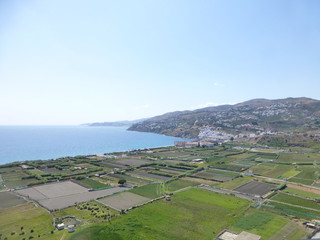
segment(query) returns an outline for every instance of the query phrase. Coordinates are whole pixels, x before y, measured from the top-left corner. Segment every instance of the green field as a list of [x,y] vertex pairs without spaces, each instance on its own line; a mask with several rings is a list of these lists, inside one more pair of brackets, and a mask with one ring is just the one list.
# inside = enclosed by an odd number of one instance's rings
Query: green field
[[318,175],[317,172],[318,169],[314,166],[300,166],[297,168],[301,171],[298,175],[294,176],[298,178],[309,179],[315,179],[317,176]]
[[22,238],[29,239],[31,235],[33,237],[43,236],[47,234],[51,234],[50,232],[55,229],[53,225],[52,219],[49,213],[44,209],[36,206],[32,203],[27,203],[19,206],[8,208],[0,210],[0,232],[2,235],[2,239],[6,238],[12,240],[18,239],[21,240]]
[[300,163],[313,162],[318,160],[319,162],[320,156],[319,154],[311,153],[281,153],[278,159],[276,160],[280,162],[295,163]]
[[102,188],[110,186],[109,185],[101,183],[101,182],[88,178],[87,178],[80,180],[75,180],[81,185],[85,185],[83,186],[94,189]]
[[251,152],[256,154],[252,157],[255,158],[267,159],[276,160],[278,158],[278,154],[277,153],[267,152]]
[[106,224],[94,227],[84,229],[73,234],[71,238],[79,240],[90,239],[94,240],[101,239],[114,239],[119,240],[123,239],[142,240],[156,239],[163,240],[173,239],[177,240],[184,239],[212,239],[221,231],[234,223],[238,217],[242,215],[249,203],[248,201],[230,196],[222,195],[207,191],[198,189],[191,189],[174,195],[170,201],[161,200],[133,210],[126,214],[116,219],[112,220],[111,224]]
[[39,181],[35,178],[21,179],[24,177],[28,177],[28,175],[19,167],[14,167],[10,168],[0,168],[0,171],[1,177],[4,183],[7,188],[12,189],[24,186],[26,186],[31,183],[33,183]]
[[231,158],[236,158],[240,159],[249,158],[254,158],[252,157],[256,155],[255,154],[247,153],[240,153],[240,154],[229,156]]
[[288,180],[288,181],[302,184],[307,185],[312,185],[314,181],[315,180],[305,179],[293,177]]
[[246,231],[256,234],[262,237],[263,239],[267,239],[273,235],[283,227],[286,223],[287,222],[284,218],[274,214],[258,210],[250,209],[247,213],[246,215],[240,217],[235,223],[232,227],[231,229],[237,232]]
[[240,177],[228,182],[225,182],[217,185],[217,187],[223,188],[227,189],[232,190],[251,180],[252,180],[252,177],[246,176],[242,176],[244,177]]
[[245,167],[251,167],[257,164],[255,161],[246,159],[238,159],[236,160],[230,163],[234,165],[239,165]]
[[246,231],[256,234],[262,237],[262,239],[284,239],[284,235],[286,240],[292,240],[301,239],[307,237],[307,231],[303,227],[296,223],[280,215],[265,211],[251,208],[247,211],[245,215],[240,217],[231,228],[232,230],[237,232]]
[[253,171],[254,175],[255,174],[268,177],[279,178],[284,178],[283,174],[287,176],[287,172],[294,170],[294,166],[288,165],[282,165],[267,163],[262,163],[264,164],[260,164],[249,169]]
[[293,196],[283,193],[278,193],[278,194],[274,196],[271,200],[273,200],[281,202],[295,205],[310,208],[320,210],[320,204],[319,204],[315,201],[306,199],[299,197]]
[[[284,189],[283,192],[294,194],[299,196],[309,198],[316,199],[320,199],[320,195],[315,193],[305,191],[292,188],[288,188],[288,187]],[[319,207],[320,209],[320,206]]]
[[289,170],[289,171],[284,173],[281,175],[283,179],[284,178],[288,178],[286,179],[293,177],[298,174],[300,173],[300,171],[293,169]]
[[268,208],[266,208],[270,211],[273,211],[278,214],[284,214],[290,216],[298,217],[299,218],[312,220],[313,219],[320,219],[320,217],[319,212],[307,209],[302,208],[298,206],[292,206],[280,203],[272,202],[270,202],[267,204]]
[[237,166],[239,165],[233,165],[230,163],[211,163],[209,164],[211,168],[221,169],[224,170],[228,170],[233,171],[240,172],[244,170],[249,167]]
[[194,186],[199,185],[198,183],[190,181],[178,179],[179,180],[172,181],[167,184],[166,185],[166,190],[169,192],[173,192],[190,186]]
[[223,182],[227,181],[231,181],[232,179],[240,176],[239,173],[229,171],[225,171],[214,169],[207,169],[196,173],[191,176],[196,177],[198,177],[204,179],[213,180]]
[[239,173],[235,172],[225,171],[214,169],[207,169],[206,172],[220,174],[228,176],[233,178],[235,177],[239,177]]
[[139,195],[142,196],[152,199],[159,197],[164,193],[162,188],[162,184],[160,183],[153,183],[155,184],[150,184],[135,188],[129,191],[131,192]]

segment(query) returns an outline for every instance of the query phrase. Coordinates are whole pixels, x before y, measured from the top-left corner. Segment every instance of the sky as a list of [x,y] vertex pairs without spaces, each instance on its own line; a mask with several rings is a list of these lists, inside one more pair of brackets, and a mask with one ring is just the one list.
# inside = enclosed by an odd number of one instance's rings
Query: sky
[[314,0],[303,1],[285,0],[160,0],[91,0],[0,0],[0,125],[75,125],[83,123],[141,119],[179,110],[190,110],[210,106],[237,103],[256,98],[276,99],[290,97],[308,97],[320,100],[320,1]]

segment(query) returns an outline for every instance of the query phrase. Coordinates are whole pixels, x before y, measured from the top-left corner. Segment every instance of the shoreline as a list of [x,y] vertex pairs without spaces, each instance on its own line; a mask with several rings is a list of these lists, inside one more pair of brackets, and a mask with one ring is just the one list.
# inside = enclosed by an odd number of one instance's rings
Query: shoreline
[[128,131],[126,127],[101,127],[79,126],[8,126],[10,127],[0,126],[0,143],[2,143],[2,150],[0,153],[0,165],[18,162],[43,160],[44,161],[66,157],[70,157],[90,155],[105,153],[121,152],[130,151],[138,149],[144,149],[170,146],[174,145],[174,141],[191,141],[188,139],[184,139],[152,133],[148,133],[133,131]]

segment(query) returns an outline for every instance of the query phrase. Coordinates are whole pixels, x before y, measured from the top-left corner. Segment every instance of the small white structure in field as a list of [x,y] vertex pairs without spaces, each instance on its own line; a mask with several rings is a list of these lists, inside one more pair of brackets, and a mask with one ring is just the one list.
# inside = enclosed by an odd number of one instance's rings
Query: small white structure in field
[[68,232],[71,233],[75,231],[74,228],[76,226],[72,225],[68,225]]
[[62,224],[57,224],[56,226],[59,231],[64,229],[65,226],[64,223],[60,223]]

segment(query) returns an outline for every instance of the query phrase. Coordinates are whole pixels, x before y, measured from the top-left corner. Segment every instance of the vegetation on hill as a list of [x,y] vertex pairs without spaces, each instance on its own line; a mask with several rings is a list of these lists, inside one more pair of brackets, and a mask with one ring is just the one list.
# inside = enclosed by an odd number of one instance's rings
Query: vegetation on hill
[[[276,100],[257,99],[234,105],[226,105],[215,107],[211,107],[190,111],[173,112],[158,116],[152,118],[132,125],[128,130],[147,132],[151,132],[178,137],[193,138],[198,138],[200,133],[203,128],[210,128],[214,130],[220,130],[232,133],[266,131],[280,131],[317,130],[320,128],[320,101],[307,98],[288,98]],[[277,139],[282,145],[286,143],[285,140]]]

